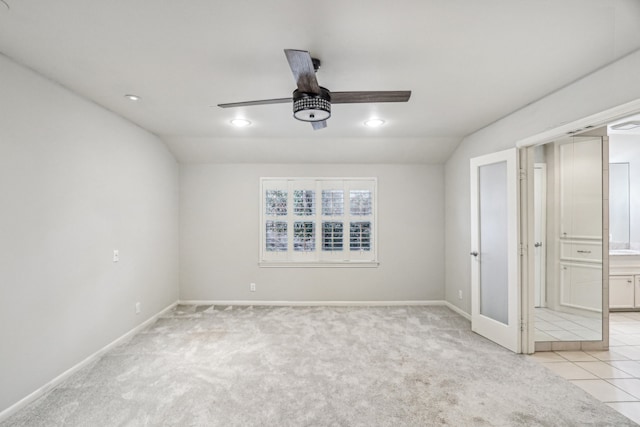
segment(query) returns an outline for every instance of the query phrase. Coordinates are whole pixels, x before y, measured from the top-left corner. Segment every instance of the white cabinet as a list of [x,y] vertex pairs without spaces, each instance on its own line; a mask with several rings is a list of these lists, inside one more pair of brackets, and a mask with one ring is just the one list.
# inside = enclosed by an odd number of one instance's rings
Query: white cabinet
[[640,281],[633,278],[639,276],[622,275],[624,276],[609,276],[609,304],[610,308],[635,308],[640,300],[640,292],[636,292],[637,285]]
[[580,138],[573,142],[560,145],[560,237],[578,239],[601,239],[602,233],[602,144],[600,138]]
[[602,259],[602,244],[600,240],[581,241],[565,240],[561,240],[560,245],[560,256],[562,260],[567,260],[583,262],[590,262],[601,263]]
[[561,305],[593,311],[601,311],[602,307],[602,270],[600,264],[590,263],[566,262],[561,261],[560,266],[561,271],[560,278],[560,297]]
[[609,305],[611,309],[640,309],[640,252],[627,250],[620,254],[621,251],[612,251],[610,258],[609,280]]
[[570,142],[559,145],[559,190],[560,234],[559,259],[560,305],[568,307],[593,311],[602,311],[602,148],[601,138],[575,138]]
[[615,309],[631,309],[640,308],[640,275],[617,275],[609,277],[609,307]]

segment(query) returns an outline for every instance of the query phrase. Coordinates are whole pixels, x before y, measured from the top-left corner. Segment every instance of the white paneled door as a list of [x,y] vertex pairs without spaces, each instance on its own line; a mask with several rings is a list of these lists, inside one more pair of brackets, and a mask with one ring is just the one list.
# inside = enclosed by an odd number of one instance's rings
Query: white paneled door
[[517,150],[515,148],[471,159],[470,165],[471,179],[471,264],[472,330],[514,352],[521,353],[519,274],[519,237],[518,204],[519,171]]

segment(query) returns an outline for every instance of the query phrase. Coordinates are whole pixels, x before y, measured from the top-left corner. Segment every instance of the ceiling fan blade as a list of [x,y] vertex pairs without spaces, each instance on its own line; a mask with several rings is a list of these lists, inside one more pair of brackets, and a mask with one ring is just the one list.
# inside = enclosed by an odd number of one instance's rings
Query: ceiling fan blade
[[411,91],[356,91],[352,92],[331,92],[331,103],[366,103],[389,102],[407,102],[411,95]]
[[299,92],[318,94],[321,92],[316,77],[312,59],[308,51],[289,49],[285,49],[284,51],[298,88]]
[[325,120],[322,121],[312,122],[311,123],[314,130],[319,130],[327,127],[327,121]]
[[219,104],[216,106],[223,108],[239,107],[244,106],[265,105],[269,104],[288,103],[292,102],[292,98],[279,98],[275,99],[260,100],[241,102],[229,103]]

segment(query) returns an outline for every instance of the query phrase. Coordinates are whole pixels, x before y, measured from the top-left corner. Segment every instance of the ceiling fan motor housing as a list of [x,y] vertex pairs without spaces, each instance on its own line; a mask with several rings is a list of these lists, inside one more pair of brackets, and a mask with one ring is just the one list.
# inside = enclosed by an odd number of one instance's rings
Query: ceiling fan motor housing
[[293,116],[299,120],[309,122],[317,122],[327,120],[331,115],[331,99],[330,92],[326,88],[320,87],[320,93],[318,94],[301,92],[297,88],[293,93]]

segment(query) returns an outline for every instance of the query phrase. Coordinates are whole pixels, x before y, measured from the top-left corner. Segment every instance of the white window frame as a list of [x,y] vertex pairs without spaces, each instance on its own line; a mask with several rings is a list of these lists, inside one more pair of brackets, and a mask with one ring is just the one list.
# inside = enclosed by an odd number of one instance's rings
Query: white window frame
[[[378,255],[377,192],[377,178],[373,177],[286,177],[282,178],[262,177],[260,181],[260,235],[259,266],[264,267],[375,267],[379,266]],[[293,251],[294,222],[299,221],[315,221],[315,250],[309,252]],[[266,223],[270,220],[287,221],[287,251],[266,251]],[[322,251],[323,221],[343,221],[343,249],[339,251]],[[356,222],[365,221],[371,222],[371,250],[351,251],[350,246],[350,225],[351,221]],[[345,194],[343,216],[323,216],[322,211],[322,190],[343,190]],[[371,215],[355,216],[350,215],[350,202],[349,195],[351,190],[370,190],[372,195],[372,208]],[[293,215],[293,198],[295,190],[315,190],[315,215]],[[266,190],[287,190],[287,214],[278,216],[266,214],[265,198]]]

